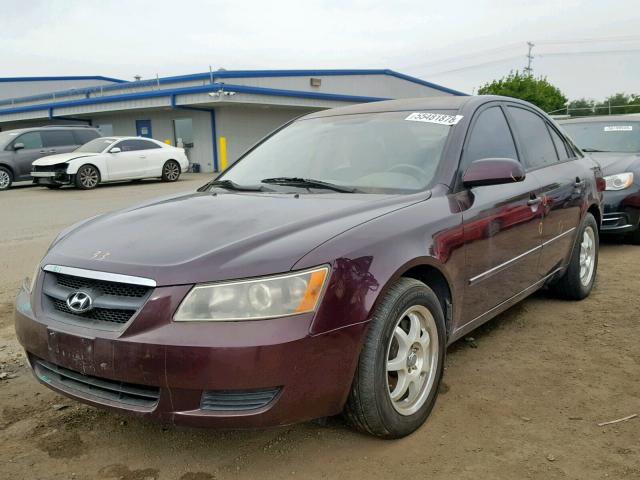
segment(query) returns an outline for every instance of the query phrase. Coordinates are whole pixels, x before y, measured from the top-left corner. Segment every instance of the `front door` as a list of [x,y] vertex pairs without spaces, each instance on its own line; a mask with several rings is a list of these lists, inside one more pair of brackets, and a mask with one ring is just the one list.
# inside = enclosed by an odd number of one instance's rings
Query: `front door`
[[131,140],[122,140],[113,146],[121,149],[119,153],[108,153],[107,166],[109,174],[109,180],[118,180],[138,178],[143,178],[147,174],[148,168],[148,160],[145,150],[140,149],[142,140],[129,139]]
[[43,141],[40,132],[36,131],[31,131],[18,136],[14,141],[12,146],[19,145],[22,147],[14,151],[13,155],[16,168],[16,181],[31,180],[32,162],[40,158],[56,153],[54,150],[50,151],[44,147]]
[[542,187],[542,208],[544,212],[542,235],[543,245],[539,267],[539,272],[542,277],[547,276],[563,265],[572,249],[581,215],[581,202],[584,194],[588,169],[582,167],[578,159],[572,159],[569,155],[568,147],[556,129],[539,115],[531,110],[510,104],[508,111],[516,131],[519,143],[525,152],[528,176],[536,176]]
[[136,120],[136,135],[140,137],[152,138],[151,120]]
[[[466,284],[463,301],[464,323],[471,322],[515,295],[524,291],[539,281],[538,264],[540,258],[542,209],[536,201],[541,189],[539,181],[534,176],[527,176],[523,182],[492,186],[479,186],[459,193],[459,201],[462,208],[465,249]],[[481,109],[474,117],[470,133],[465,144],[461,170],[465,169],[471,162],[484,158],[505,158],[520,159],[514,140],[502,108],[499,104],[493,103]]]

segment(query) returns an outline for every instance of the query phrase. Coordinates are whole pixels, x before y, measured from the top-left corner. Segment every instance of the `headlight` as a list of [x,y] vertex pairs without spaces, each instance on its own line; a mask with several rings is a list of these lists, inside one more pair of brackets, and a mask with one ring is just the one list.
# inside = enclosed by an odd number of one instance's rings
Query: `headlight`
[[613,175],[604,177],[606,184],[606,190],[612,191],[621,190],[625,189],[631,186],[634,178],[633,173],[623,173],[621,174]]
[[234,321],[263,319],[311,312],[316,310],[328,275],[328,266],[307,271],[243,281],[198,285],[191,290],[179,307],[174,317],[174,321]]
[[39,261],[35,268],[33,273],[29,280],[29,290],[30,294],[34,290],[37,279],[40,272],[40,263]]

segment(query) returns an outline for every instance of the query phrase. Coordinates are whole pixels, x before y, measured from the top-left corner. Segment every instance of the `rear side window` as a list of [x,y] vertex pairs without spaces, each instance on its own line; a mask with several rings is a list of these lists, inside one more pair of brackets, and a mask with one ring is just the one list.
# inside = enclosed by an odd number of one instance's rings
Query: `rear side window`
[[73,134],[75,138],[75,143],[78,145],[82,145],[94,139],[99,137],[99,134],[95,130],[89,129],[84,130],[73,130]]
[[116,145],[118,147],[123,151],[133,151],[153,149],[157,148],[161,148],[160,146],[152,142],[144,140],[125,140]]
[[42,138],[41,137],[40,132],[28,132],[16,138],[14,144],[19,143],[24,144],[24,149],[34,149],[43,148]]
[[45,147],[72,146],[76,144],[75,139],[71,130],[48,130],[41,132],[43,143]]
[[472,162],[479,159],[488,158],[510,158],[517,161],[518,157],[514,141],[504,114],[499,106],[488,108],[480,113],[473,127],[464,153],[463,166],[465,168]]
[[572,155],[569,154],[568,147],[565,142],[555,130],[550,126],[548,126],[552,139],[557,151],[558,156],[561,161],[567,161]]
[[529,169],[534,169],[552,165],[558,162],[558,157],[550,135],[544,120],[534,113],[519,107],[509,107],[509,111],[512,117],[519,138],[525,151],[527,163]]

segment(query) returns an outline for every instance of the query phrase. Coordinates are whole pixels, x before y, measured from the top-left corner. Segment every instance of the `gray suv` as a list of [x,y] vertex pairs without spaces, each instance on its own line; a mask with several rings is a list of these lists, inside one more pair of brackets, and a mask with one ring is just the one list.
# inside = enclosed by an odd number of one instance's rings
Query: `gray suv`
[[84,126],[41,126],[0,132],[0,191],[10,188],[13,181],[21,181],[32,180],[30,175],[33,161],[48,155],[71,152],[80,146],[100,136],[96,129]]

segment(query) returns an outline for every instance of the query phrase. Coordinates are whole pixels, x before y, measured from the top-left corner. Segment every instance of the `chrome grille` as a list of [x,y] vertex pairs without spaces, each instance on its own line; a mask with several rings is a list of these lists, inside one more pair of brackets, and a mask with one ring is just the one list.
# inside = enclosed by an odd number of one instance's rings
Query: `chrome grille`
[[[43,282],[43,307],[47,314],[56,320],[78,323],[87,326],[104,329],[119,329],[133,317],[142,307],[154,289],[147,286],[94,279],[48,271],[45,271]],[[92,309],[81,313],[72,311],[67,304],[67,298],[78,291],[88,294],[92,300]]]
[[74,315],[87,319],[124,324],[135,314],[135,310],[115,310],[96,308],[88,312],[79,314],[71,311],[67,305],[66,301],[56,299],[52,299],[52,302],[56,310],[67,314]]

